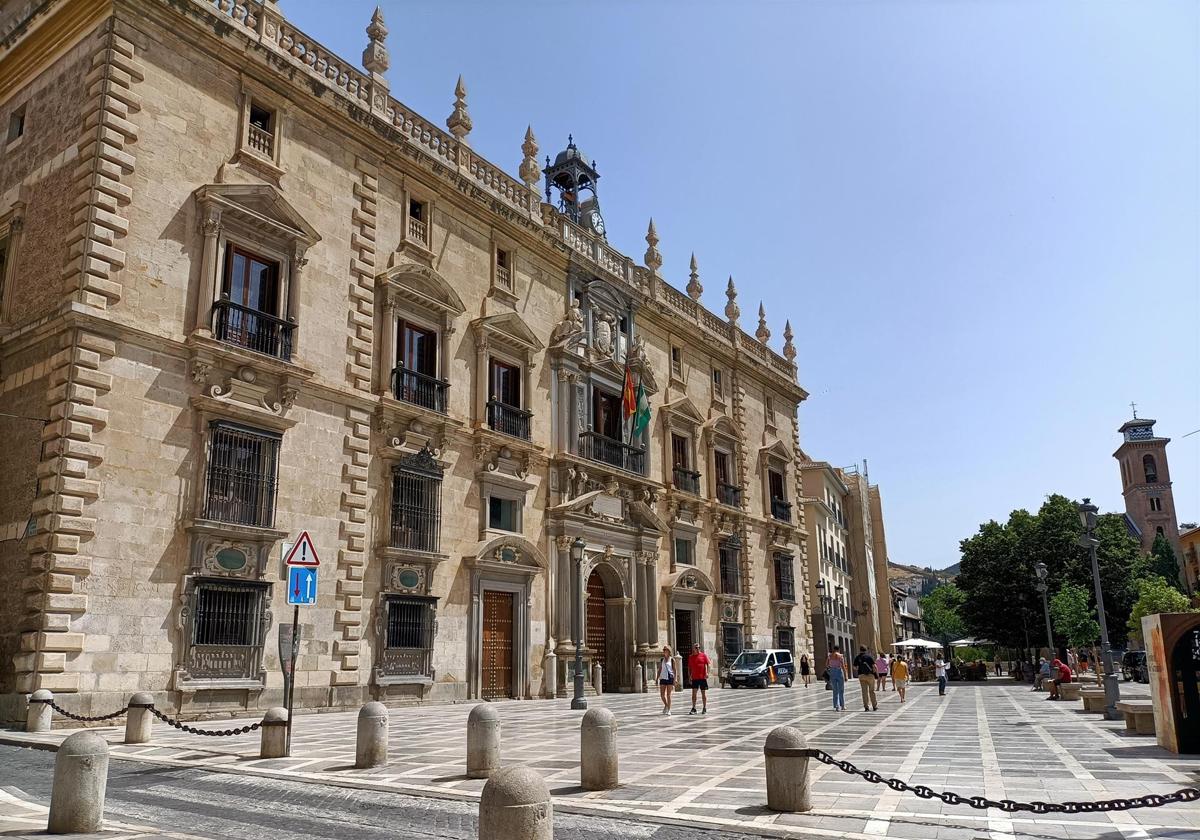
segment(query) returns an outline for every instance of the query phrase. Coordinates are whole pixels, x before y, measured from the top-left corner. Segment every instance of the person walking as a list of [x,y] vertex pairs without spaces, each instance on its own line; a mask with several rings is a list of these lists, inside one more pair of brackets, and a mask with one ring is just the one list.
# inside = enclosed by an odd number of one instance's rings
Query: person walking
[[692,703],[689,715],[697,714],[696,702],[698,691],[702,700],[702,709],[701,714],[707,714],[707,708],[708,672],[710,661],[706,654],[701,649],[699,643],[693,643],[692,652],[688,658],[688,667],[692,692]]
[[859,652],[853,662],[854,670],[859,680],[864,708],[867,711],[877,710],[875,660],[868,652],[866,646],[860,646]]
[[806,688],[810,685],[812,668],[809,660],[807,654],[803,654],[800,661],[800,671],[803,684]]
[[674,689],[675,679],[674,667],[670,647],[664,646],[663,655],[658,666],[658,681],[660,693],[660,698],[663,704],[662,715],[671,716],[672,693]]
[[998,652],[994,657],[994,671],[996,677],[1002,676],[1002,667],[1000,658]]
[[901,703],[905,702],[906,691],[909,679],[909,672],[908,665],[902,656],[894,657],[890,667],[893,688],[897,693]]
[[840,653],[840,648],[835,646],[828,657],[826,665],[826,674],[832,690],[833,698],[833,707],[835,711],[845,711],[845,684],[849,676],[849,671],[844,656]]
[[947,665],[943,658],[939,653],[934,663],[935,675],[937,679],[939,688],[939,696],[944,696],[947,682]]
[[886,691],[887,689],[887,683],[890,667],[890,663],[887,654],[880,652],[875,661],[876,681],[876,689]]

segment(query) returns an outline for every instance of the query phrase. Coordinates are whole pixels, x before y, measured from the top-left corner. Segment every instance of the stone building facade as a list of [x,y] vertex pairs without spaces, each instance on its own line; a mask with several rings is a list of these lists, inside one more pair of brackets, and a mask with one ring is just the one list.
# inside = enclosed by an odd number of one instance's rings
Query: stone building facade
[[[1181,559],[1180,538],[1166,448],[1171,439],[1156,436],[1154,431],[1155,419],[1138,418],[1134,418],[1124,423],[1118,431],[1122,436],[1122,443],[1113,455],[1119,464],[1127,521],[1131,526],[1130,530],[1139,541],[1143,550],[1149,553],[1157,535],[1163,535],[1174,549],[1177,559]],[[1180,583],[1187,581],[1182,559],[1180,565]]]
[[[459,81],[445,131],[389,95],[386,21],[370,20],[361,70],[293,27],[270,0],[48,0],[9,5],[0,20],[0,126],[8,129],[0,170],[0,402],[5,439],[0,468],[0,717],[16,717],[23,694],[50,687],[80,712],[111,709],[139,689],[164,706],[198,714],[280,704],[277,629],[288,620],[282,552],[305,529],[321,557],[317,604],[302,608],[296,703],[310,707],[406,700],[555,696],[564,692],[577,636],[587,662],[604,665],[604,690],[635,691],[636,664],[656,658],[661,645],[701,644],[724,667],[743,645],[812,651],[796,412],[802,399],[789,326],[776,353],[762,310],[754,336],[744,332],[732,279],[722,317],[703,307],[696,259],[684,293],[664,280],[653,222],[640,265],[607,243],[590,160],[570,142],[543,174],[534,133],[525,134],[518,180],[472,151],[466,87]],[[626,383],[651,413],[645,429],[624,419]]]

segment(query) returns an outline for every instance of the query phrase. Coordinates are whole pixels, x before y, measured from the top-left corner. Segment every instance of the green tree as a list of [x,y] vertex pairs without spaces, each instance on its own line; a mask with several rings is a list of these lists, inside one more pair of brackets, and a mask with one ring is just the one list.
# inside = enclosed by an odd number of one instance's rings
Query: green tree
[[[1146,574],[1145,557],[1137,540],[1130,535],[1124,517],[1118,514],[1106,514],[1099,517],[1095,531],[1099,543],[1097,550],[1110,642],[1116,648],[1123,648],[1127,642],[1128,623],[1134,604],[1138,597],[1137,580]],[[1095,593],[1089,560],[1088,573],[1084,579],[1073,581]]]
[[1188,599],[1166,580],[1159,576],[1153,575],[1136,581],[1139,596],[1133,606],[1127,624],[1130,637],[1142,640],[1141,620],[1144,616],[1162,613],[1185,612],[1193,612]]
[[1028,543],[1036,523],[1034,517],[1026,511],[1018,510],[1011,514],[1008,523],[1003,525],[994,521],[983,524],[975,535],[962,541],[960,571],[956,582],[965,597],[959,611],[968,631],[1005,647],[1029,648],[1032,630],[1040,620],[1041,608],[1039,597],[1034,587],[1033,560],[1022,546]]
[[1066,638],[1068,645],[1072,647],[1092,646],[1100,636],[1100,628],[1092,606],[1089,602],[1089,590],[1075,584],[1069,583],[1061,587],[1050,602],[1050,610],[1055,630]]
[[1178,561],[1170,543],[1163,534],[1156,534],[1147,562],[1149,573],[1160,577],[1164,579],[1182,593],[1184,590],[1180,581],[1180,569]]
[[966,632],[966,626],[959,612],[965,599],[964,593],[954,584],[943,584],[935,588],[928,594],[919,599],[922,618],[931,636],[936,640],[946,643],[962,637]]

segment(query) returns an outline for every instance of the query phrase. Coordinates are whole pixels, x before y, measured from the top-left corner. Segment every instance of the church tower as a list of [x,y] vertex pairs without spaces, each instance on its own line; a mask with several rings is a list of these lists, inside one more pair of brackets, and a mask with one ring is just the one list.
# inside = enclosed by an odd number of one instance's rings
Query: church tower
[[1120,466],[1127,521],[1133,525],[1144,550],[1149,552],[1157,534],[1162,534],[1168,539],[1178,558],[1180,554],[1179,537],[1166,451],[1166,446],[1170,439],[1156,436],[1154,432],[1154,420],[1137,418],[1135,409],[1133,418],[1122,425],[1119,430],[1124,440],[1114,454]]

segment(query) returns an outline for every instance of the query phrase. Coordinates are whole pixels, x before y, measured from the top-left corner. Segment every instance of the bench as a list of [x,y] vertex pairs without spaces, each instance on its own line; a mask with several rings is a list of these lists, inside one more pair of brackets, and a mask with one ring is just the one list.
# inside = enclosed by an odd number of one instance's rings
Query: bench
[[1116,703],[1116,708],[1123,713],[1125,722],[1126,730],[1133,731],[1140,735],[1154,735],[1156,732],[1153,709],[1153,703],[1144,701],[1124,701]]
[[1085,712],[1094,712],[1103,713],[1105,710],[1105,694],[1104,690],[1090,689],[1084,689],[1080,691],[1080,696],[1083,701],[1083,707]]
[[1080,699],[1080,693],[1082,686],[1075,681],[1070,683],[1062,683],[1057,686],[1059,696],[1062,700],[1073,701]]

